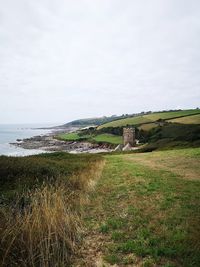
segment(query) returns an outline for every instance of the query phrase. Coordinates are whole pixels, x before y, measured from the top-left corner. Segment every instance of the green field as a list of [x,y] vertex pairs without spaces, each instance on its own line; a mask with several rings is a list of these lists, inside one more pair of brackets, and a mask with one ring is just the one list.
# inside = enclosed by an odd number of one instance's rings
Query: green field
[[[88,232],[85,238],[86,244],[84,254],[89,263],[84,266],[89,266],[93,262],[101,262],[103,266],[110,266],[106,264],[121,266],[160,266],[171,267],[176,266],[195,267],[200,266],[200,241],[199,237],[200,229],[200,153],[200,148],[195,149],[191,149],[124,155],[110,155],[106,156],[106,164],[101,177],[97,184],[96,189],[90,196],[91,201],[85,208],[85,220]],[[99,258],[95,257],[100,254]]]
[[175,123],[188,124],[200,124],[200,114],[195,114],[197,115],[183,117],[169,120],[169,122]]
[[104,124],[98,127],[98,129],[100,129],[108,127],[116,127],[130,125],[137,125],[145,123],[150,123],[155,121],[159,119],[165,119],[163,120],[179,117],[189,116],[193,114],[200,114],[200,110],[181,110],[183,111],[166,112],[154,113],[142,116],[133,117],[114,121]]
[[123,143],[122,136],[118,136],[110,134],[100,134],[98,135],[93,137],[93,141],[94,140],[97,142],[102,142],[114,144],[121,144]]
[[79,135],[79,133],[77,132],[74,133],[62,134],[61,133],[58,137],[59,139],[69,141],[80,141],[84,140],[92,142],[101,143],[119,144],[123,143],[122,136],[119,136],[111,134],[106,134],[90,135]]

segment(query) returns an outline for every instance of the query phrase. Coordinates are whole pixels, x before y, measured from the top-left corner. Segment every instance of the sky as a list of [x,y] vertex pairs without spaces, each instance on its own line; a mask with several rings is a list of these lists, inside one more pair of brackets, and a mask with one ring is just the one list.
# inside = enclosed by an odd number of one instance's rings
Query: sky
[[34,0],[0,0],[0,123],[64,123],[75,119],[82,118],[116,115],[152,110],[179,109],[195,108],[200,106],[200,0],[194,0]]

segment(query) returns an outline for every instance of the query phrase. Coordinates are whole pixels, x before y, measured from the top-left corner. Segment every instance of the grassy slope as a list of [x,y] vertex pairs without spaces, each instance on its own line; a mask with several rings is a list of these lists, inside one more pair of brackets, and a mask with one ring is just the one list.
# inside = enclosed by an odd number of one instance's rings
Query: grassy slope
[[200,110],[183,110],[181,111],[169,112],[155,113],[147,115],[129,118],[118,120],[104,124],[98,127],[98,129],[101,129],[107,127],[114,127],[130,125],[135,125],[140,124],[153,122],[159,119],[168,119],[177,117],[186,116],[193,114],[199,114],[200,112]]
[[148,143],[142,149],[143,152],[146,152],[151,151],[157,149],[168,149],[177,148],[196,147],[200,147],[200,124],[192,124],[188,125],[184,124],[179,124],[172,123],[159,127],[155,128],[157,129],[152,129],[149,133],[151,134],[147,141]]
[[[86,208],[86,214],[85,219],[88,229],[88,235],[86,238],[85,257],[94,263],[96,259],[96,255],[103,255],[104,261],[121,266],[128,264],[131,266],[164,266],[166,267],[177,266],[193,267],[200,266],[200,241],[199,237],[200,227],[199,221],[200,217],[200,148],[195,149],[190,149],[140,154],[118,155],[112,155],[106,156],[107,163],[102,176],[97,185],[96,190],[91,197],[91,203]],[[87,255],[88,247],[91,248]]]
[[59,178],[63,178],[67,182],[68,178],[72,176],[75,172],[77,174],[87,169],[94,163],[101,158],[97,155],[74,155],[62,152],[55,152],[57,153],[46,154],[24,157],[12,157],[0,156],[0,192],[4,197],[6,202],[10,199],[12,200],[16,194],[25,190],[36,187],[40,185],[46,181],[50,182],[54,182]]
[[54,153],[50,154],[26,157],[0,157],[0,236],[0,267],[16,266],[20,267],[51,266],[70,266],[71,257],[75,252],[80,241],[82,230],[81,215],[84,203],[87,199],[87,195],[92,184],[100,173],[103,166],[102,156],[96,155],[72,155],[65,153]]

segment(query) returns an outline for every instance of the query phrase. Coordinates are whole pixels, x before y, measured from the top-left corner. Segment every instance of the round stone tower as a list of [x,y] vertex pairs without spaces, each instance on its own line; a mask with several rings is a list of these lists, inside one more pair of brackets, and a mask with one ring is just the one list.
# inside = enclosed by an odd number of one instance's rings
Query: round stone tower
[[136,144],[135,137],[135,128],[130,127],[128,128],[123,128],[123,137],[124,145],[125,147],[128,143],[132,146],[134,146]]

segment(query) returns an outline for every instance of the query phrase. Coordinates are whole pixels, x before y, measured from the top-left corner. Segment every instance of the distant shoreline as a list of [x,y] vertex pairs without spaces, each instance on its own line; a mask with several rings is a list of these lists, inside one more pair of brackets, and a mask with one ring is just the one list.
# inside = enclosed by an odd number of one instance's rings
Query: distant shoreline
[[[112,150],[104,146],[97,144],[93,144],[89,142],[85,141],[84,142],[68,141],[59,140],[55,138],[55,136],[61,133],[68,133],[80,129],[76,127],[60,128],[51,127],[52,131],[50,133],[42,135],[43,134],[27,138],[20,139],[18,138],[15,142],[11,142],[10,144],[16,147],[24,149],[33,150],[41,150],[45,152],[54,152],[59,151],[71,153],[93,153],[108,152]],[[39,129],[43,129],[45,128],[41,128]]]

